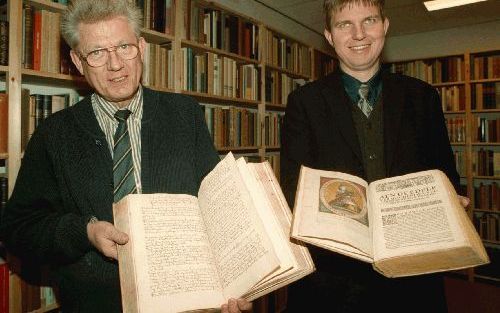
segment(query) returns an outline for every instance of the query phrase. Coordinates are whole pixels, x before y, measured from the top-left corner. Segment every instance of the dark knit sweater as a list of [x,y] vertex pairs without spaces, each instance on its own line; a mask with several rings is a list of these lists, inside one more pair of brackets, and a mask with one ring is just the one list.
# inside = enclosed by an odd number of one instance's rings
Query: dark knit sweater
[[[105,137],[99,126],[91,106],[90,96],[75,105],[51,116],[37,128],[27,147],[13,193],[7,205],[0,233],[10,252],[21,257],[51,266],[54,279],[60,290],[64,312],[121,312],[117,263],[106,258],[94,249],[87,238],[86,225],[90,216],[94,215],[100,220],[112,222],[113,184],[112,161]],[[144,193],[168,192],[196,195],[202,178],[215,166],[219,159],[211,141],[199,104],[191,98],[183,95],[156,92],[144,88],[144,113],[141,126],[142,185]]]
[[375,180],[387,177],[385,165],[384,152],[383,117],[383,105],[382,100],[380,97],[368,119],[357,105],[353,104],[352,109],[352,116],[358,139],[360,146],[364,171],[366,181],[370,183]]

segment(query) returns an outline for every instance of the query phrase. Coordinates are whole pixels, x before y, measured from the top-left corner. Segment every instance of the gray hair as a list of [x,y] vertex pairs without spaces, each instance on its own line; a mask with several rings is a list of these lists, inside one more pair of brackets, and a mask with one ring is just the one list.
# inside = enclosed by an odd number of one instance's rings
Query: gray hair
[[385,0],[324,0],[323,10],[325,15],[325,26],[328,31],[331,31],[331,24],[334,13],[336,13],[342,10],[347,6],[357,4],[357,5],[361,4],[367,6],[374,6],[378,8],[381,17],[384,21],[385,17],[384,12]]
[[80,40],[79,35],[79,28],[80,23],[94,23],[107,20],[119,16],[126,17],[136,36],[139,37],[142,25],[142,13],[133,0],[72,0],[69,4],[61,19],[61,34],[70,47],[74,50],[78,45]]

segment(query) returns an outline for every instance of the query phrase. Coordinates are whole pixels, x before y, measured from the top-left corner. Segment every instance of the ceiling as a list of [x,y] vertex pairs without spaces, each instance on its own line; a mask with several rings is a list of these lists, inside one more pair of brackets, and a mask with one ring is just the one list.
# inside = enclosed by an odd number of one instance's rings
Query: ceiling
[[[386,16],[390,19],[390,24],[388,36],[397,36],[464,26],[496,21],[500,20],[500,0],[490,0],[463,6],[430,12],[425,9],[422,0],[386,0],[385,10]],[[254,0],[280,12],[321,34],[323,33],[324,25],[324,20],[322,10],[323,0]]]

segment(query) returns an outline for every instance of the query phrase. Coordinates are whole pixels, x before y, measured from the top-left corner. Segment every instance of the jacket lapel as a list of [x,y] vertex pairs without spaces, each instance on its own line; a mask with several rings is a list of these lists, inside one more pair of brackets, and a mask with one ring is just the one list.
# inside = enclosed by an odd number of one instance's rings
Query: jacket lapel
[[[327,104],[326,109],[328,115],[327,119],[333,122],[329,123],[329,125],[336,130],[340,131],[346,143],[346,146],[351,148],[357,157],[362,161],[362,156],[357,135],[352,116],[352,104],[343,87],[340,77],[340,72],[336,71],[326,79],[328,79],[321,91],[324,98]],[[344,147],[336,147],[340,149]]]
[[154,168],[153,160],[150,149],[154,149],[155,146],[161,144],[154,142],[153,138],[155,138],[153,135],[152,122],[156,114],[157,108],[159,104],[159,93],[143,87],[143,115],[141,123],[141,173],[142,193],[150,193],[152,189],[151,177],[153,177],[151,170]]
[[399,139],[402,115],[405,105],[405,96],[404,89],[397,81],[394,76],[387,72],[384,72],[382,77],[383,85],[382,95],[383,99],[384,132],[385,160],[387,173],[391,172],[392,165],[394,160],[394,155],[398,148],[397,144]]

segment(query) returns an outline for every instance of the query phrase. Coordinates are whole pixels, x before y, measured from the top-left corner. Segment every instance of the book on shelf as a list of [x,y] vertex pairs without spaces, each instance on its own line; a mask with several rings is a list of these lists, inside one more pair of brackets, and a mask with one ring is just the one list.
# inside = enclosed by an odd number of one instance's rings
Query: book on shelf
[[292,228],[292,237],[317,246],[372,264],[375,270],[388,277],[410,276],[470,267],[488,263],[489,259],[479,236],[459,200],[454,188],[444,173],[438,170],[430,170],[378,180],[369,184],[361,178],[338,172],[318,170],[302,166],[297,190]]
[[115,226],[129,235],[129,243],[118,247],[118,255],[124,312],[172,312],[219,307],[230,298],[244,298],[250,301],[301,278],[314,270],[314,265],[306,247],[289,239],[291,213],[271,168],[268,163],[246,163],[243,157],[236,160],[230,152],[202,181],[197,197],[183,194],[131,194],[115,204],[113,210]]
[[5,93],[0,93],[0,154],[4,154],[8,152],[8,95]]
[[8,266],[8,264],[4,258],[0,256],[0,313],[8,313],[9,311],[9,289],[10,274]]

